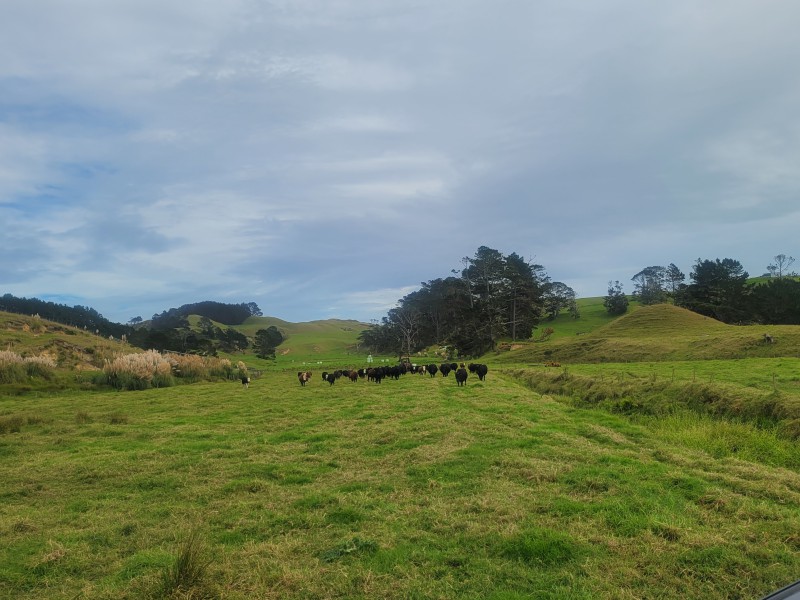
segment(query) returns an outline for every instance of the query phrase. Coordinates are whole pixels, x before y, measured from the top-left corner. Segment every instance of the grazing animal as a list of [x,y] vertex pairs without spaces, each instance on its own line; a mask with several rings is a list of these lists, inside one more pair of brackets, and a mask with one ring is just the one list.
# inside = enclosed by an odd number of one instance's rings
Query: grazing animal
[[480,381],[484,381],[486,376],[488,372],[488,367],[484,364],[475,364],[473,373],[477,374]]
[[436,373],[437,373],[438,369],[437,365],[433,364],[429,364],[431,365],[427,365],[427,372],[430,374],[431,378],[435,377]]
[[446,363],[444,363],[440,365],[439,370],[441,373],[443,377],[448,377],[448,376],[452,369],[451,368],[450,364]]
[[468,377],[468,373],[467,369],[462,366],[455,371],[455,375],[456,381],[458,386],[466,385],[466,382]]
[[336,382],[337,378],[335,372],[333,373],[324,373],[323,375],[323,379],[328,382],[331,386]]
[[769,344],[771,344],[775,342],[774,338],[772,335],[765,333],[764,336],[764,343]]
[[357,382],[359,376],[358,371],[354,370],[351,370],[348,372],[348,376],[352,383],[353,382]]
[[297,373],[300,384],[301,386],[305,386],[308,381],[310,380],[312,373],[309,371],[302,371]]
[[246,375],[242,375],[241,378],[241,382],[244,388],[248,388],[249,386],[250,381],[250,377]]

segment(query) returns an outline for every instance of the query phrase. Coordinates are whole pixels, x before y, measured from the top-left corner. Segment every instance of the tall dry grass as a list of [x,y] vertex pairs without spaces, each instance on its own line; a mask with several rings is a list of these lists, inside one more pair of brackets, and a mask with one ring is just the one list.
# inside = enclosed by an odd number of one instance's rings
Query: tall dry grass
[[106,360],[103,370],[108,384],[117,389],[147,389],[151,387],[165,387],[173,384],[172,364],[156,350],[150,350],[142,353],[120,355],[112,360]]
[[118,356],[112,360],[106,360],[103,369],[106,383],[117,389],[135,390],[156,387],[166,387],[174,384],[177,378],[189,381],[211,380],[220,378],[231,379],[236,375],[230,359],[192,355],[169,354],[163,355],[154,349],[145,352]]
[[29,377],[38,377],[48,379],[52,377],[56,368],[56,364],[53,360],[46,356],[32,356],[24,357],[12,351],[5,350],[0,352],[0,383],[18,383],[26,381]]

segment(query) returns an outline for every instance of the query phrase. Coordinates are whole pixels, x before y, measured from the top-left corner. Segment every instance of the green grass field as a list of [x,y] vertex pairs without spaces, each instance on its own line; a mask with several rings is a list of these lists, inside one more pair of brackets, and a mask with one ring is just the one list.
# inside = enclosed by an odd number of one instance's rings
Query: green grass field
[[[454,380],[408,375],[396,381],[324,384],[317,378],[302,389],[291,372],[266,373],[246,390],[236,383],[196,384],[143,392],[54,394],[0,397],[1,418],[18,417],[19,431],[0,434],[0,598],[71,598],[756,598],[796,578],[800,570],[800,481],[797,445],[746,424],[672,415],[671,420],[635,423],[625,416],[577,408],[531,391],[521,380],[491,371],[487,381],[458,388]],[[782,466],[740,458],[747,446],[765,446],[785,457]],[[740,452],[719,450],[716,441],[723,433],[739,440]]]
[[[212,598],[757,598],[800,577],[800,327],[730,327],[671,306],[637,307],[619,320],[605,316],[601,299],[583,300],[581,320],[558,317],[550,341],[509,344],[482,359],[490,365],[489,380],[458,389],[453,378],[407,375],[396,381],[323,384],[320,371],[366,365],[366,353],[357,348],[358,322],[331,321],[291,324],[260,317],[240,326],[253,331],[274,324],[289,334],[275,361],[262,361],[247,354],[230,356],[261,372],[246,390],[237,382],[200,383],[134,392],[107,392],[80,374],[125,349],[124,344],[28,317],[0,313],[0,342],[17,353],[53,356],[61,365],[54,378],[0,388],[0,599]],[[309,368],[315,373],[308,387],[300,388],[295,373]],[[776,344],[764,344],[763,333],[775,335]],[[378,365],[397,357],[374,357]]]

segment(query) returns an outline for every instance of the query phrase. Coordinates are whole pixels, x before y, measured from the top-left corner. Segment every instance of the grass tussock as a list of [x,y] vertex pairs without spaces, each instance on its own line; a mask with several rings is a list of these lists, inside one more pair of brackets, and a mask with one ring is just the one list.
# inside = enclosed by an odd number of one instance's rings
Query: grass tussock
[[42,417],[34,416],[9,415],[0,417],[0,434],[16,433],[20,433],[25,425],[36,425],[42,423],[43,421]]
[[166,598],[185,597],[198,599],[214,597],[205,586],[208,567],[212,562],[205,542],[198,530],[194,529],[187,536],[183,542],[175,559],[163,572],[158,593],[158,597]]

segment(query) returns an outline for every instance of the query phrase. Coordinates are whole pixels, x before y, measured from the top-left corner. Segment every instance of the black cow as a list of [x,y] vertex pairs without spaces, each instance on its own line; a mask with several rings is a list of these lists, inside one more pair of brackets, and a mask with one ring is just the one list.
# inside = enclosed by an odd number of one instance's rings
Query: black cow
[[439,370],[441,373],[443,377],[448,377],[448,376],[452,369],[451,368],[450,364],[446,363],[444,363],[440,365]]
[[484,381],[485,377],[488,372],[488,367],[484,364],[470,363],[468,367],[469,372],[477,375],[480,381]]
[[435,377],[436,373],[437,373],[438,369],[437,365],[433,364],[431,364],[426,367],[428,373],[430,374],[431,378]]
[[455,371],[455,376],[458,386],[466,385],[466,382],[468,377],[468,373],[467,369],[462,366]]

